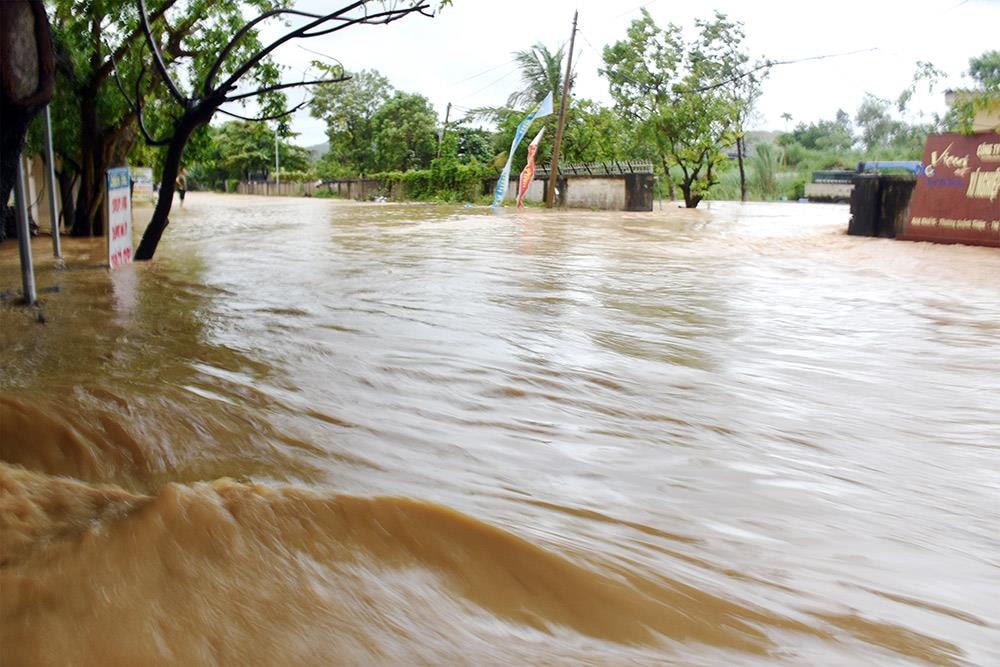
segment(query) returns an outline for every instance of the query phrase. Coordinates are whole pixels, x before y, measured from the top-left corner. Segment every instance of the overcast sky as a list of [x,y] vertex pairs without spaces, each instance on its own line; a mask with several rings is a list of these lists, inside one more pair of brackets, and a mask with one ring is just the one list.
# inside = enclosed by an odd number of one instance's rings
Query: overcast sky
[[[747,48],[752,55],[778,61],[854,52],[850,55],[776,67],[765,84],[758,108],[757,129],[786,130],[783,112],[793,115],[792,124],[833,117],[839,107],[853,114],[867,92],[893,100],[911,82],[918,59],[931,62],[949,75],[932,94],[917,97],[914,112],[944,112],[943,90],[970,84],[966,74],[969,58],[1000,47],[1000,0],[840,0],[833,2],[711,0],[702,3],[671,0],[601,2],[597,0],[458,0],[431,19],[414,14],[388,26],[355,26],[334,35],[300,42],[302,46],[339,59],[347,69],[378,69],[398,89],[427,96],[443,119],[447,103],[453,103],[452,118],[472,107],[501,105],[520,83],[511,53],[540,41],[553,50],[569,40],[574,9],[580,10],[574,67],[578,77],[573,95],[611,104],[606,81],[598,74],[603,46],[624,38],[628,24],[639,16],[639,8],[645,6],[660,26],[674,21],[691,34],[694,18],[710,18],[715,8],[744,23]],[[295,142],[307,146],[325,141],[325,125],[301,110],[294,119]],[[300,78],[309,61],[318,56],[295,45],[278,52],[278,61],[290,66],[285,79]],[[296,7],[316,11],[334,4],[323,0],[298,0]],[[293,91],[289,98],[298,102],[303,94]]]

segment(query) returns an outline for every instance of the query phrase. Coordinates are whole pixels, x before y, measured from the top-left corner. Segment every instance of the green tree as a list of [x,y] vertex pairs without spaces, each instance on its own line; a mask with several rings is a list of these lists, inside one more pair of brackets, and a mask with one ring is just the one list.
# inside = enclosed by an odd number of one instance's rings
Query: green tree
[[812,150],[845,152],[851,149],[855,141],[851,119],[845,111],[837,109],[835,121],[823,120],[809,124],[799,123],[793,131],[782,136],[780,143],[787,145],[795,143],[807,149]]
[[588,99],[575,100],[574,105],[568,109],[562,148],[562,158],[568,163],[583,163],[632,159],[645,156],[637,148],[623,119],[613,110]]
[[380,107],[372,118],[372,144],[374,155],[372,166],[376,171],[405,171],[411,169],[428,167],[435,154],[437,146],[436,131],[437,115],[427,98],[419,95],[397,92]]
[[[58,77],[52,108],[54,148],[60,159],[60,186],[73,235],[101,234],[103,226],[104,171],[111,166],[122,163],[138,138],[135,107],[128,104],[117,88],[115,76],[138,82],[130,91],[139,108],[160,98],[162,87],[151,78],[140,79],[139,74],[146,65],[142,49],[143,37],[134,0],[50,0],[50,11]],[[210,30],[217,23],[225,24],[239,11],[230,3],[218,3],[207,0],[155,0],[150,2],[149,24],[163,44],[166,63],[190,63],[198,54],[198,46],[190,39],[198,26]],[[271,4],[270,0],[248,0],[248,5]],[[75,201],[70,195],[74,181],[79,184]]]
[[741,201],[748,201],[747,179],[745,166],[747,125],[754,111],[756,103],[762,92],[762,85],[768,74],[770,65],[767,61],[759,61],[753,65],[750,64],[750,55],[743,50],[745,34],[741,23],[732,21],[723,13],[716,11],[712,21],[696,20],[695,24],[701,34],[696,43],[696,48],[690,57],[704,80],[718,82],[721,93],[727,98],[733,109],[735,143],[740,179]]
[[892,119],[889,113],[890,104],[888,100],[867,93],[854,118],[861,133],[861,143],[866,151],[871,151],[878,147],[887,145],[899,130],[900,123]]
[[944,123],[951,128],[968,133],[973,131],[974,120],[977,113],[984,110],[1000,108],[1000,51],[992,50],[970,59],[968,72],[975,82],[976,87],[968,91],[957,91],[952,107]]
[[[275,128],[263,123],[238,120],[207,128],[204,139],[193,137],[185,153],[192,181],[212,185],[231,179],[247,180],[272,177],[275,164]],[[279,158],[282,171],[307,171],[310,167],[308,150],[279,140]]]
[[[353,2],[321,14],[279,8],[264,12],[249,21],[235,20],[233,29],[209,35],[195,32],[195,38],[213,41],[217,48],[204,57],[195,59],[195,66],[184,72],[173,71],[167,66],[146,12],[143,0],[137,0],[140,11],[140,21],[157,74],[170,94],[171,108],[174,114],[167,136],[159,141],[167,147],[163,163],[161,194],[135,255],[135,259],[146,260],[152,257],[169,220],[174,184],[187,143],[198,129],[208,124],[223,105],[257,99],[263,110],[263,115],[253,120],[271,120],[287,116],[305,104],[282,110],[284,99],[282,91],[296,87],[341,81],[344,77],[341,68],[326,68],[327,78],[280,83],[280,73],[271,60],[272,52],[289,42],[332,33],[357,25],[387,24],[413,13],[426,13],[430,6],[419,0],[364,2]],[[263,22],[276,18],[290,19],[286,31],[265,45],[260,42],[256,31]],[[221,45],[215,40],[226,39]],[[142,115],[138,108],[141,128]]]
[[489,162],[494,155],[490,140],[490,132],[481,128],[473,128],[459,124],[458,126],[449,129],[449,135],[453,133],[456,135],[456,159],[463,164],[474,161],[482,163]]
[[969,74],[983,89],[1000,89],[1000,50],[991,50],[970,59]]
[[376,152],[374,138],[374,119],[382,104],[396,92],[386,78],[375,70],[362,70],[348,74],[351,78],[340,84],[321,84],[316,87],[310,106],[310,115],[326,122],[329,151],[321,160],[321,173],[328,178],[348,175],[356,176],[376,170]]
[[626,39],[605,48],[602,74],[608,78],[610,92],[619,111],[637,126],[645,138],[656,148],[665,175],[669,180],[671,168],[676,166],[681,175],[680,184],[687,207],[695,208],[718,180],[718,172],[726,166],[724,148],[735,143],[739,103],[723,90],[725,83],[717,79],[725,68],[718,55],[723,48],[717,43],[726,33],[724,15],[718,14],[712,22],[699,22],[700,37],[690,45],[685,42],[680,28],[672,23],[663,28],[657,26],[648,12],[643,8],[641,18],[633,21],[628,29]]
[[520,69],[522,88],[511,94],[507,101],[507,106],[511,108],[531,106],[551,92],[556,96],[560,95],[562,88],[562,64],[564,57],[564,46],[559,47],[555,52],[550,51],[545,45],[539,42],[528,49],[514,52],[514,60]]

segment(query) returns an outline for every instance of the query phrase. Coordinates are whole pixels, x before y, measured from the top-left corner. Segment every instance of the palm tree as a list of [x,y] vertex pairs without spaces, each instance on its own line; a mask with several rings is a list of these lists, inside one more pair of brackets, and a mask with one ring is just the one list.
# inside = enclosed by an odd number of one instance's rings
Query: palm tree
[[513,108],[534,104],[551,91],[557,96],[561,90],[562,76],[561,70],[565,46],[560,46],[553,54],[543,43],[537,43],[529,49],[514,52],[514,60],[520,68],[521,72],[522,89],[511,94],[507,101],[507,106]]
[[[541,100],[551,91],[554,96],[554,104],[558,107],[558,97],[561,92],[562,74],[561,70],[565,47],[561,47],[553,53],[544,44],[536,43],[530,49],[513,52],[514,61],[520,68],[522,88],[509,96],[504,107],[479,107],[469,110],[463,120],[500,122],[505,115],[532,106]],[[575,72],[570,83],[575,81]]]

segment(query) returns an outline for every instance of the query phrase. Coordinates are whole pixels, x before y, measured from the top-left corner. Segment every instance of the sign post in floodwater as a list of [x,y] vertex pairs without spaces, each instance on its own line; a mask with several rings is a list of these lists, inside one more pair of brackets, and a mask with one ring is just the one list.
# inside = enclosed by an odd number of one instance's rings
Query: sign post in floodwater
[[128,167],[108,169],[107,174],[107,221],[108,259],[109,267],[113,269],[121,265],[132,262],[132,217],[130,195],[130,179]]
[[148,167],[130,167],[131,186],[131,199],[133,203],[138,202],[145,202],[149,203],[154,201],[153,179],[153,169]]

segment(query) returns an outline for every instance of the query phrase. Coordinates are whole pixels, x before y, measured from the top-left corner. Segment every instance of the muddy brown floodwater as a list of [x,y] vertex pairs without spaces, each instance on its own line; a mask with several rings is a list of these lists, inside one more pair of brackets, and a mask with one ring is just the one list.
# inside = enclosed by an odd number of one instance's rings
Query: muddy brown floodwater
[[847,237],[845,205],[717,204],[636,214],[469,209],[193,194],[173,219],[155,262],[106,271],[101,241],[65,240],[66,267],[54,266],[46,237],[34,241],[45,324],[9,298],[20,286],[13,243],[0,248],[0,524],[0,662],[5,665],[654,664],[1000,664],[1000,251]]

